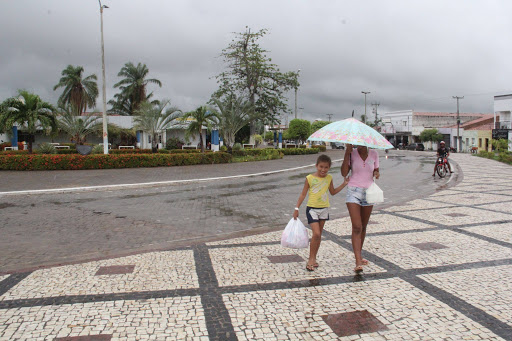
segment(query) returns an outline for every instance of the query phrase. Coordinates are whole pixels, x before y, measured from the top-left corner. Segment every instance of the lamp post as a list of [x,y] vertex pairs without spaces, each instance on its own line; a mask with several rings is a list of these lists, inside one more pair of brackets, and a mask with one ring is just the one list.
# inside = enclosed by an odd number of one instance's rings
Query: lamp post
[[299,74],[301,70],[302,69],[298,69],[296,78],[295,91],[295,109],[294,111],[295,115],[295,119],[297,119],[297,98],[298,84],[298,80]]
[[101,30],[101,43],[102,65],[102,73],[103,83],[102,87],[103,105],[103,116],[102,114],[103,122],[103,140],[104,154],[108,154],[108,132],[107,125],[106,102],[106,96],[105,67],[104,48],[103,25],[103,9],[109,7],[101,4],[101,0],[98,0],[100,8]]
[[366,106],[367,108],[366,101],[366,95],[372,93],[368,91],[361,91],[361,93],[363,93],[365,97],[365,107],[364,122],[362,123],[366,123],[367,117]]
[[456,147],[456,151],[459,152],[461,151],[460,144],[460,136],[459,132],[460,124],[459,103],[460,98],[461,99],[464,99],[464,96],[453,96],[451,97],[457,100],[457,134]]

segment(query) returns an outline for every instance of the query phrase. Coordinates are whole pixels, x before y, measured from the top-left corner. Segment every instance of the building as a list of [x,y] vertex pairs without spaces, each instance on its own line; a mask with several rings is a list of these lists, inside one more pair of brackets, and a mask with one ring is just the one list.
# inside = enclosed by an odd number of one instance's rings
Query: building
[[494,139],[503,138],[508,140],[508,150],[512,152],[512,119],[511,115],[512,109],[512,94],[504,95],[494,96],[494,125],[492,133]]

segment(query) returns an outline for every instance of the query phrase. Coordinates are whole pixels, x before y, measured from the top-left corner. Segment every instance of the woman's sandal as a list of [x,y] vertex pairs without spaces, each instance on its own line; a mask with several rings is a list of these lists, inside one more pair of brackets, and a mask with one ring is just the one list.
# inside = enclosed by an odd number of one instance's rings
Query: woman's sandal
[[354,269],[354,272],[357,274],[361,273],[362,271],[363,273],[363,267],[361,264],[360,266],[356,266]]

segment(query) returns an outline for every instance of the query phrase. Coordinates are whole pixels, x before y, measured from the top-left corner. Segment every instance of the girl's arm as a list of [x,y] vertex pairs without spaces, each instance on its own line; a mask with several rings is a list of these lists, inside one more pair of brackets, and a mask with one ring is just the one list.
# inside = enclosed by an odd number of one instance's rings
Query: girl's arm
[[347,185],[349,181],[349,177],[345,177],[347,178],[344,178],[344,182],[338,187],[335,189],[334,190],[334,186],[332,181],[329,188],[329,191],[331,195],[335,195],[339,192]]
[[341,168],[341,175],[346,178],[350,170],[351,165],[350,164],[350,157],[353,148],[351,144],[347,144],[346,146],[345,153],[343,161]]
[[[309,184],[307,179],[306,178],[305,183],[302,192],[299,197],[298,201],[297,202],[296,208],[300,208],[300,207],[302,203],[306,197],[309,189]],[[297,209],[295,209],[293,214],[293,218],[296,220],[298,218],[299,214],[299,210]]]

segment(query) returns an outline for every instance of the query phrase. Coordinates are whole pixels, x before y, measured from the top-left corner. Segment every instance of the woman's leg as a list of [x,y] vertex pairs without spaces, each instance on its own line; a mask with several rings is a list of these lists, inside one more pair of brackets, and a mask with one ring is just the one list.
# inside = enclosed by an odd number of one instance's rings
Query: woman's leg
[[361,214],[362,210],[360,205],[353,203],[347,203],[347,207],[350,215],[352,226],[352,245],[356,263],[356,269],[362,265],[362,258],[361,254],[362,242],[362,221]]
[[[361,219],[362,223],[361,242],[361,252],[362,250],[366,234],[367,226],[372,212],[373,206],[361,206]],[[362,264],[367,266],[368,262],[369,261],[363,258],[362,259]]]
[[313,270],[313,268],[316,263],[316,258],[318,250],[320,245],[321,239],[321,233],[323,228],[323,224],[321,220],[320,222],[315,222],[310,224],[313,233],[312,236],[310,243],[310,254],[309,259],[307,265],[307,269],[309,270]]

